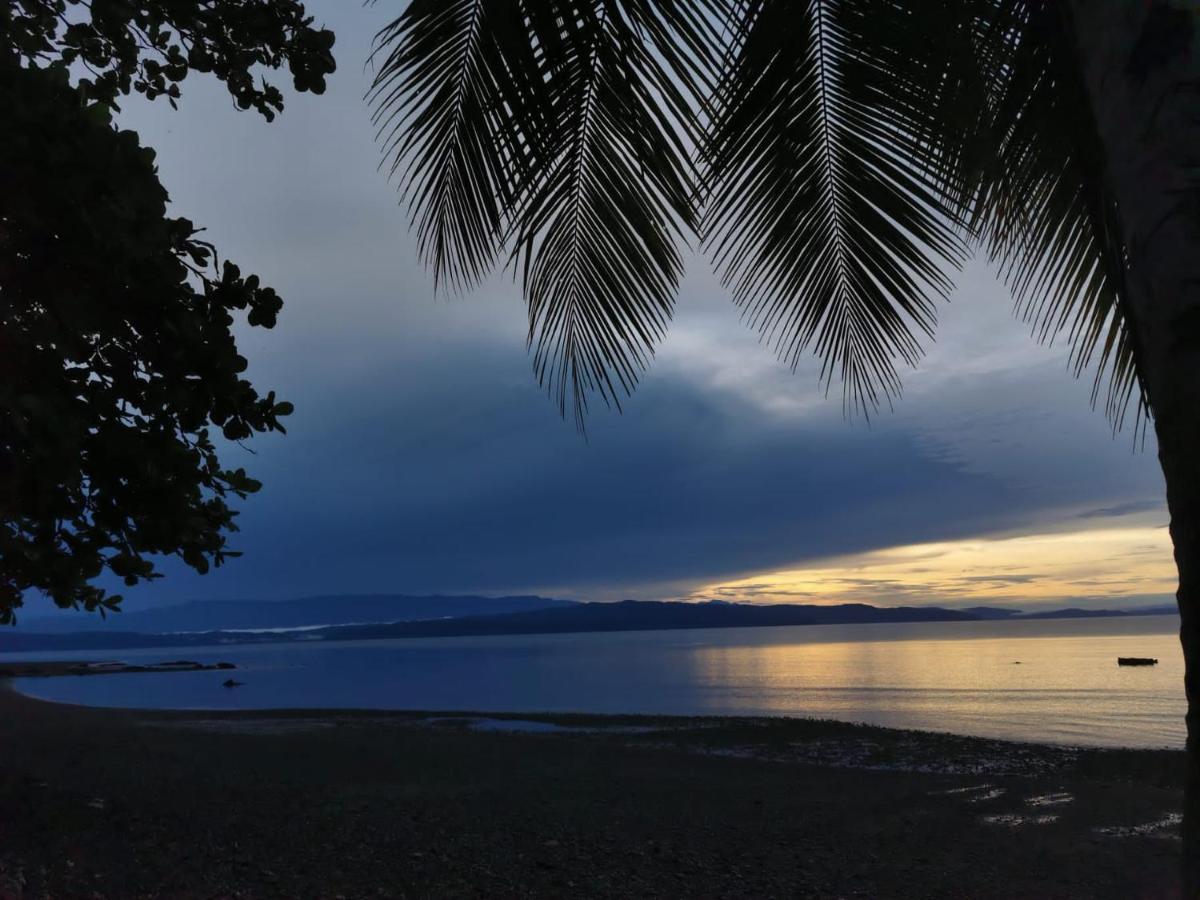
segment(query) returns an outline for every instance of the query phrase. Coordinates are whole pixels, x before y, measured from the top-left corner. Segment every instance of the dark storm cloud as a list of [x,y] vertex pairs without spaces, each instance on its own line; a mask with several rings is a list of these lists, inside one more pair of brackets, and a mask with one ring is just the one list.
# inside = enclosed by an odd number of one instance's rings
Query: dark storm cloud
[[[1005,473],[989,474],[926,452],[922,439],[898,425],[870,430],[828,415],[790,421],[768,419],[750,403],[719,396],[673,376],[652,377],[622,416],[596,416],[586,443],[552,413],[543,395],[530,384],[524,358],[512,348],[480,346],[465,367],[454,354],[380,366],[357,381],[309,391],[287,439],[273,441],[247,463],[268,482],[264,493],[247,504],[236,544],[247,556],[206,580],[177,574],[155,592],[167,596],[275,596],[344,591],[486,591],[537,590],[582,597],[659,596],[683,593],[688,586],[810,560],[891,546],[1052,527],[1062,509],[1092,500],[1090,480],[1066,483],[1047,459],[1047,473],[1025,472],[1023,477],[1056,482],[1024,490]],[[964,576],[965,581],[1026,580],[994,574]]]

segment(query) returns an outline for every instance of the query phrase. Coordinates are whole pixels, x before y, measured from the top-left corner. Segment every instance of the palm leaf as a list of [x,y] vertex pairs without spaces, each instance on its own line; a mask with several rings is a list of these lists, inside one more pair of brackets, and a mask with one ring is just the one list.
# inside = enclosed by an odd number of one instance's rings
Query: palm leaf
[[379,65],[368,96],[375,109],[373,120],[390,174],[399,177],[411,212],[420,256],[433,271],[436,284],[444,280],[459,289],[473,285],[490,270],[499,248],[506,212],[513,195],[505,163],[505,100],[518,93],[522,83],[516,73],[530,69],[519,64],[522,44],[527,45],[517,0],[413,0],[403,14],[379,32],[371,61]]
[[1139,413],[1148,412],[1138,373],[1136,346],[1124,308],[1126,259],[1119,235],[1116,204],[1107,190],[1104,153],[1082,79],[1065,5],[1049,0],[996,0],[990,32],[995,70],[986,73],[992,94],[986,132],[991,155],[980,160],[973,225],[1016,297],[1019,311],[1043,342],[1064,334],[1072,345],[1072,364],[1077,375],[1094,366],[1094,402],[1103,392],[1105,411],[1119,428],[1136,392]]
[[931,98],[945,89],[945,78],[918,49],[922,20],[901,4],[853,0],[746,0],[731,31],[735,38],[717,95],[717,115],[707,153],[710,196],[706,227],[707,244],[723,277],[749,320],[794,368],[809,347],[822,359],[822,379],[843,379],[847,406],[868,412],[900,391],[896,362],[915,363],[921,352],[919,337],[931,335],[935,320],[934,301],[951,290],[945,270],[959,266],[965,253],[954,214],[931,172],[929,148],[940,127],[929,111]]
[[679,243],[695,227],[697,190],[692,150],[700,136],[698,111],[704,101],[724,0],[593,0],[583,4],[545,0],[417,0],[379,36],[376,53],[388,52],[372,93],[386,153],[405,181],[422,255],[437,274],[464,285],[480,278],[502,246],[523,277],[535,371],[564,413],[569,404],[581,423],[591,394],[616,405],[634,386],[670,316],[683,263]]
[[1095,365],[1097,397],[1107,374],[1107,409],[1118,424],[1138,382],[1136,345],[1123,312],[1124,255],[1113,203],[1105,190],[1103,153],[1079,78],[1064,5],[1050,0],[557,0],[416,0],[378,39],[376,54],[385,57],[371,92],[390,170],[404,180],[422,255],[440,278],[462,287],[479,279],[502,251],[523,276],[535,370],[564,413],[569,405],[580,422],[594,394],[613,405],[634,388],[670,318],[683,263],[679,245],[697,228],[746,317],[794,368],[809,349],[821,359],[823,381],[843,380],[847,407],[868,412],[900,392],[898,364],[915,364],[969,238],[982,244],[1002,270],[1039,338],[1068,335],[1077,372]]
[[564,413],[569,404],[580,424],[592,393],[619,407],[621,395],[632,391],[670,317],[683,266],[679,242],[696,225],[695,187],[688,128],[695,118],[686,57],[673,39],[681,20],[688,35],[702,35],[703,19],[685,4],[602,0],[563,15],[553,4],[536,4],[530,18],[547,90],[546,112],[536,119],[544,128],[530,131],[527,139],[539,176],[527,185],[519,205],[512,235],[514,258],[523,270],[535,371]]

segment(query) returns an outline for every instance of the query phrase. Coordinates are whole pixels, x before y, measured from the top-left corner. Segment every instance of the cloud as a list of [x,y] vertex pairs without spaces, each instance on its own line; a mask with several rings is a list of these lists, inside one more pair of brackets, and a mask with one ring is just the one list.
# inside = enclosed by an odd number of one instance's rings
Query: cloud
[[1094,508],[1079,513],[1076,517],[1081,519],[1114,518],[1123,517],[1143,513],[1150,513],[1161,516],[1165,505],[1160,497],[1150,500],[1133,501],[1113,506]]
[[[1042,571],[1012,574],[994,567],[949,578],[945,571],[946,542],[1080,530],[1080,519],[1099,526],[1166,521],[1152,446],[1138,453],[1088,406],[1090,385],[1069,378],[1064,348],[1038,347],[1011,315],[1011,302],[985,265],[968,266],[923,364],[906,376],[906,396],[870,421],[844,419],[837,387],[826,397],[814,362],[793,374],[747,329],[703,259],[690,265],[671,332],[623,415],[598,412],[584,441],[557,414],[531,377],[519,289],[501,273],[466,298],[437,299],[416,259],[404,212],[382,174],[362,94],[369,74],[360,65],[387,11],[318,4],[313,11],[338,31],[339,70],[325,97],[291,97],[283,117],[269,125],[231,109],[223,90],[189,83],[181,111],[131,101],[124,116],[153,146],[177,211],[204,225],[221,251],[281,290],[286,305],[277,330],[244,332],[253,378],[297,404],[287,437],[254,440],[254,456],[231,446],[228,462],[248,467],[267,487],[246,503],[233,544],[246,555],[203,579],[172,563],[167,579],[128,593],[131,607],[201,597],[283,597],[332,591],[533,591],[586,598],[786,595],[765,575],[823,560],[916,547],[905,577],[877,581],[843,571],[843,584],[864,590],[872,583],[909,602],[931,602],[942,585],[981,583],[996,591],[1037,585]],[[1161,561],[1162,540],[1145,538],[1129,555]]]
[[951,582],[962,584],[1013,585],[1037,583],[1051,577],[1048,573],[1029,573],[1031,574],[985,575],[960,576],[950,579]]
[[[932,545],[902,545],[882,550],[811,561],[747,581],[705,586],[698,595],[718,594],[726,598],[754,602],[765,596],[824,603],[863,602],[919,602],[958,606],[986,604],[1035,605],[1129,605],[1132,598],[1154,597],[1159,603],[1168,600],[1175,581],[1168,540],[1161,530],[1135,526],[1075,532],[961,539]],[[1152,558],[1139,552],[1145,540],[1153,541],[1159,552]],[[929,559],[937,560],[933,567],[922,564]]]

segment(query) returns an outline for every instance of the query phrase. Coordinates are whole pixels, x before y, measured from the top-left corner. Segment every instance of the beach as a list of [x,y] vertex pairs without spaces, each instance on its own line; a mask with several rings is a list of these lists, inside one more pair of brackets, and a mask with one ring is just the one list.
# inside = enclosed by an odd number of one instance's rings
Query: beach
[[679,896],[1169,897],[1176,895],[1183,761],[1180,751],[1090,749],[1021,744],[801,719],[478,715],[335,710],[184,712],[97,709],[35,701],[6,688],[0,691],[0,806],[5,812],[0,850],[0,897],[174,897]]

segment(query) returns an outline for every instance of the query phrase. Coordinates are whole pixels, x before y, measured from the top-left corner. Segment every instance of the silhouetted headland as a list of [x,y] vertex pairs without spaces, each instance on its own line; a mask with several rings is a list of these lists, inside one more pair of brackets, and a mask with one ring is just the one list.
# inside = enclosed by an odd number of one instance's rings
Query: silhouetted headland
[[[189,604],[92,620],[90,631],[46,631],[43,619],[13,630],[0,631],[0,652],[51,650],[92,650],[145,647],[176,647],[296,641],[319,641],[718,628],[987,621],[998,620],[1116,617],[1175,613],[1167,606],[1127,610],[1092,610],[1070,609],[1034,612],[984,607],[953,609],[931,606],[877,606],[859,603],[829,605],[646,601],[592,602],[584,603],[533,596],[507,597],[415,597],[391,595],[368,597],[320,597],[289,601],[237,601]],[[213,627],[180,627],[199,624]]]

